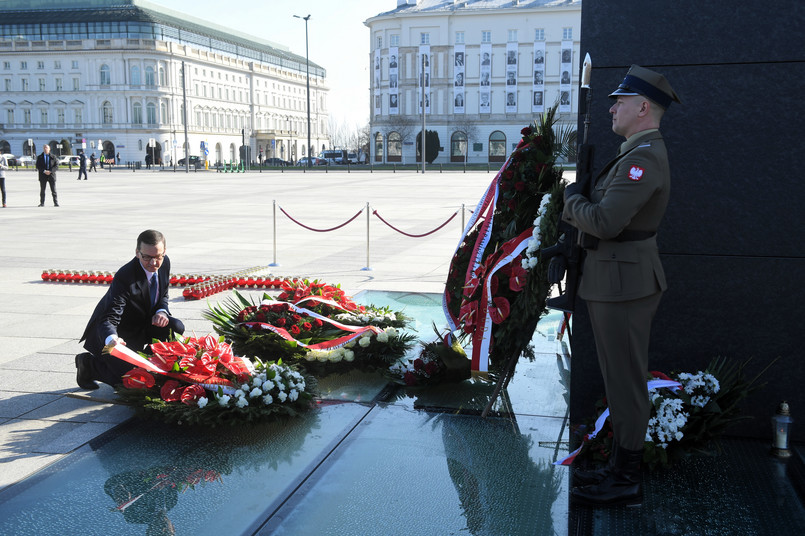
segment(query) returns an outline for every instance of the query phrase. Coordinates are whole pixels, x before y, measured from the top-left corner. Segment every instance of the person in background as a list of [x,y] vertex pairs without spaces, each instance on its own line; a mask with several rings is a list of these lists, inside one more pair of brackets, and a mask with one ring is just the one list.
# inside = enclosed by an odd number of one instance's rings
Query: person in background
[[40,186],[40,202],[39,207],[44,207],[46,187],[49,185],[53,201],[55,207],[59,206],[56,188],[56,176],[58,168],[58,159],[50,154],[50,145],[44,144],[43,153],[38,156],[36,163],[36,168],[38,171]]
[[79,150],[79,169],[78,176],[77,180],[81,180],[82,174],[84,175],[84,180],[87,180],[87,168],[86,163],[87,159],[85,154],[83,150]]
[[6,199],[5,176],[5,172],[8,168],[8,163],[4,154],[0,154],[0,192],[2,195],[2,207],[6,209]]

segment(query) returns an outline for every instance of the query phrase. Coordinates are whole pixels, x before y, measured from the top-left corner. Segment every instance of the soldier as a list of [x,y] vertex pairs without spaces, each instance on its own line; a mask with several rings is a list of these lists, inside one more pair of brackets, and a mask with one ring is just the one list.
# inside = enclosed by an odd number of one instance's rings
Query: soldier
[[667,283],[657,250],[656,233],[665,212],[670,193],[670,172],[665,144],[659,129],[661,118],[671,102],[681,102],[664,75],[633,64],[620,86],[609,96],[616,100],[610,109],[613,132],[626,138],[616,158],[607,164],[592,186],[589,200],[583,195],[581,185],[571,184],[565,190],[565,204],[562,219],[579,229],[581,243],[586,252],[578,294],[587,304],[614,431],[613,452],[609,465],[596,471],[576,471],[573,476],[580,485],[570,491],[574,502],[592,505],[640,504],[642,500],[640,467],[650,410],[647,388],[649,335],[653,318]]

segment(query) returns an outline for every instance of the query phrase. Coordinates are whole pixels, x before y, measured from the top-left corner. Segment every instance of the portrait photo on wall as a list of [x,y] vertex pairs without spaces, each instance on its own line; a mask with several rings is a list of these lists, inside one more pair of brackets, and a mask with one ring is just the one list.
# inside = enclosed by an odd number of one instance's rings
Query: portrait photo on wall
[[464,53],[462,52],[456,52],[455,55],[455,60],[454,65],[457,66],[463,66],[464,64]]

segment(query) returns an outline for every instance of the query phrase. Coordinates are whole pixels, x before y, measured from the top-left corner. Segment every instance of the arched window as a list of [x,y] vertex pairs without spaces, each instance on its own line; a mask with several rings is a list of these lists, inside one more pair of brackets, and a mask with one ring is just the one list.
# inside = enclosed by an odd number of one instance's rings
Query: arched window
[[382,134],[378,132],[375,136],[374,150],[375,156],[375,162],[383,162],[383,138]]
[[153,125],[157,123],[156,110],[156,105],[153,103],[148,103],[146,106],[146,122]]
[[10,144],[8,141],[4,140],[0,140],[0,153],[6,154],[7,153],[11,153]]
[[142,124],[143,120],[142,111],[142,104],[138,102],[134,102],[132,106],[132,124]]
[[138,86],[141,84],[140,73],[140,68],[136,65],[132,65],[130,69],[130,81],[131,85]]
[[111,84],[111,80],[110,69],[108,65],[104,64],[100,66],[100,86],[108,86]]
[[164,67],[159,66],[159,85],[161,86],[165,86],[166,84],[165,71]]
[[395,131],[388,133],[387,158],[388,162],[402,162],[402,140],[400,134]]
[[451,137],[451,162],[465,162],[467,155],[467,137],[465,133],[461,131],[455,131]]
[[506,155],[506,137],[504,133],[500,131],[493,131],[489,137],[489,141],[488,158],[489,162],[504,162]]
[[109,101],[105,101],[102,105],[101,113],[102,117],[102,124],[113,124],[113,111],[111,103]]
[[147,66],[145,69],[145,85],[149,87],[155,87],[155,74],[153,66]]
[[160,103],[160,122],[164,124],[169,122],[169,119],[167,113],[167,106],[165,102],[161,102],[163,103]]

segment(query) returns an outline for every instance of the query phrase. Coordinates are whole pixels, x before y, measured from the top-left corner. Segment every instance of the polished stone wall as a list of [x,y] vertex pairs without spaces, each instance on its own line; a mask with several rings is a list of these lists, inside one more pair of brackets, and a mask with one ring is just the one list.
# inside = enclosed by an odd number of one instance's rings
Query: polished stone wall
[[[696,372],[718,355],[737,363],[752,358],[746,369],[750,377],[780,357],[761,379],[769,384],[742,404],[743,413],[754,418],[729,429],[732,435],[771,438],[770,418],[780,401],[788,400],[795,420],[805,415],[805,354],[802,343],[802,314],[805,302],[805,157],[801,123],[805,117],[802,86],[805,79],[805,50],[801,43],[805,6],[801,0],[757,1],[668,2],[657,0],[615,0],[583,3],[581,56],[588,52],[594,61],[591,141],[596,147],[596,169],[601,168],[624,140],[611,133],[607,94],[615,89],[633,62],[664,73],[683,102],[670,107],[660,127],[667,142],[672,170],[672,196],[658,241],[669,284],[653,326],[650,369]],[[594,403],[603,393],[589,322],[583,304],[575,317],[571,395],[571,420],[577,424],[592,415]],[[794,438],[805,441],[805,424],[793,423]]]

